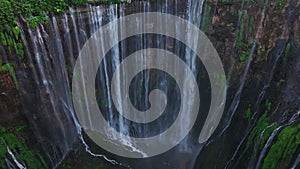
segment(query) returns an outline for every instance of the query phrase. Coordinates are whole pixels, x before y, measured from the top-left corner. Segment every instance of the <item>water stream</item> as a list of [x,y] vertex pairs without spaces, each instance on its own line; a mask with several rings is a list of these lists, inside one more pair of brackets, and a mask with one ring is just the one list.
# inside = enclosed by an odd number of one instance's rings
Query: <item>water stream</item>
[[[74,108],[72,97],[79,100],[89,97],[89,93],[84,93],[84,96],[76,96],[72,91],[71,78],[79,74],[72,74],[78,56],[88,39],[104,25],[117,19],[136,12],[158,12],[172,14],[185,19],[200,28],[205,21],[204,15],[206,3],[214,3],[203,0],[188,0],[184,1],[176,0],[163,0],[158,3],[144,2],[137,2],[133,4],[89,5],[83,8],[71,8],[60,15],[48,14],[49,24],[38,25],[36,29],[32,29],[23,17],[18,17],[18,25],[25,44],[24,48],[27,65],[16,70],[20,84],[20,93],[24,113],[37,140],[51,168],[57,168],[75,147],[79,143],[86,152],[86,156],[100,159],[114,166],[126,168],[165,169],[222,168],[237,168],[248,158],[247,164],[242,166],[251,169],[259,169],[270,148],[283,128],[291,125],[298,124],[300,113],[299,109],[290,116],[290,102],[299,102],[299,95],[294,91],[297,81],[295,77],[300,70],[300,58],[296,59],[291,70],[297,73],[290,73],[286,83],[291,86],[284,91],[287,102],[282,102],[284,106],[278,105],[270,114],[275,115],[282,112],[282,122],[272,132],[261,150],[259,146],[265,131],[276,124],[270,122],[261,133],[257,133],[258,138],[252,154],[248,153],[250,147],[246,143],[261,114],[262,106],[268,95],[276,74],[284,59],[286,46],[292,41],[279,39],[274,43],[274,47],[266,59],[267,67],[261,68],[264,72],[262,82],[256,85],[256,98],[252,108],[253,112],[248,122],[241,127],[245,131],[237,131],[236,135],[232,132],[232,128],[239,128],[242,122],[233,121],[239,118],[244,118],[240,109],[244,104],[244,93],[247,87],[248,78],[253,75],[253,67],[257,61],[257,53],[261,32],[266,23],[269,0],[265,1],[259,14],[260,18],[255,31],[254,39],[247,58],[239,73],[237,82],[229,81],[226,87],[227,90],[232,90],[227,100],[225,112],[219,127],[208,141],[200,144],[198,138],[207,115],[203,113],[197,117],[196,124],[189,133],[177,146],[162,154],[153,157],[136,160],[117,156],[98,147],[89,139],[84,131],[86,126],[81,126]],[[112,86],[113,75],[119,64],[135,51],[150,48],[157,48],[169,51],[179,56],[186,64],[197,78],[197,83],[207,85],[203,81],[208,79],[205,68],[194,52],[180,41],[163,35],[147,34],[131,36],[111,48],[98,69],[95,84],[98,106],[106,120],[113,128],[124,136],[114,135],[111,131],[107,131],[110,140],[106,140],[107,142],[119,140],[132,152],[148,157],[148,154],[139,148],[136,143],[125,136],[131,136],[136,138],[152,136],[165,131],[174,121],[180,108],[180,103],[184,98],[178,97],[180,90],[170,75],[158,70],[148,69],[138,73],[132,81],[127,81],[125,77],[128,76],[125,71],[119,73]],[[126,97],[138,111],[147,111],[151,106],[151,98],[149,94],[156,89],[163,91],[164,95],[155,99],[167,98],[166,108],[162,113],[169,113],[158,121],[154,121],[152,125],[146,125],[133,122],[120,116],[117,110],[129,110],[126,106],[117,107],[112,98],[112,90],[122,94],[123,86],[129,86],[129,92]],[[126,22],[110,27],[110,34],[104,37],[93,37],[101,41],[109,42],[117,39],[128,32]],[[201,111],[209,111],[210,89],[204,87],[200,89],[209,96],[202,96]],[[6,163],[21,169],[26,169],[26,165],[16,159],[13,152],[7,147],[8,152],[13,160]],[[299,168],[300,158],[299,152],[290,166],[291,169]],[[226,73],[233,72],[235,68],[234,62],[236,58],[228,58],[232,63]],[[101,55],[106,44],[98,44],[97,49],[97,55]],[[187,27],[185,39],[193,39],[194,34],[190,34],[191,28]],[[190,123],[195,119],[185,119],[179,122],[183,126]],[[92,131],[93,116],[88,116],[84,120],[88,121]],[[191,85],[184,75],[181,79],[185,87]],[[234,39],[231,53],[234,54],[238,39]],[[181,70],[176,70],[179,63],[175,62],[171,67],[181,74]],[[238,10],[244,10],[247,4],[243,1]],[[237,25],[241,25],[242,16],[239,12]],[[89,115],[92,110],[88,107],[82,106]],[[132,25],[141,30],[146,29],[141,25]],[[6,58],[6,51],[1,47],[1,52]],[[182,23],[178,22],[174,26],[178,29]],[[159,29],[165,29],[164,25],[158,25]],[[157,142],[165,142],[162,136]],[[164,63],[158,63],[162,66],[171,66]],[[88,105],[87,98],[83,104]],[[285,26],[290,26],[287,21]],[[179,35],[183,32],[175,32]],[[179,130],[179,134],[185,130]],[[230,137],[234,138],[231,143]],[[118,98],[124,97],[120,94]],[[137,64],[140,59],[136,59]],[[187,93],[192,91],[183,91]]]

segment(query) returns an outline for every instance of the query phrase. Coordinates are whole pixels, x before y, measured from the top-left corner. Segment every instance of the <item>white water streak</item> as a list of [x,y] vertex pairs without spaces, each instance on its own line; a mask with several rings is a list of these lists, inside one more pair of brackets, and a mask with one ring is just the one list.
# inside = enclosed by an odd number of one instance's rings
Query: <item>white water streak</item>
[[26,165],[24,164],[22,164],[18,161],[13,153],[7,145],[7,151],[12,158],[14,162],[17,166],[19,169],[27,169]]

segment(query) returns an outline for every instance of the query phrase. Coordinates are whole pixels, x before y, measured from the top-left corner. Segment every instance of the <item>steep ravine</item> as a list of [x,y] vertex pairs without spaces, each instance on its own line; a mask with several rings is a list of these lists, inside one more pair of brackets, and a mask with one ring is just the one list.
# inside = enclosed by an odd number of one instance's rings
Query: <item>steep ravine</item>
[[[201,169],[222,168],[275,169],[300,168],[300,162],[300,85],[300,1],[295,0],[237,1],[224,0],[220,1],[209,0],[205,1],[190,0],[182,1],[159,0],[146,2],[140,1],[128,4],[100,5],[88,5],[76,8],[71,7],[59,14],[47,14],[48,23],[38,24],[35,29],[31,28],[27,21],[21,16],[17,17],[17,23],[20,33],[13,39],[18,43],[22,43],[24,55],[18,49],[18,44],[15,50],[4,43],[3,38],[0,44],[1,65],[0,78],[0,125],[6,129],[0,129],[0,150],[1,160],[6,168],[19,168],[23,166],[41,168],[46,163],[49,168],[73,169],[128,168],[147,168],[152,169],[159,168]],[[206,34],[217,50],[223,63],[227,80],[227,99],[224,115],[217,130],[208,142],[203,145],[199,145],[187,139],[181,144],[193,147],[192,154],[175,154],[179,151],[175,148],[169,152],[156,158],[140,160],[121,158],[104,151],[93,143],[81,130],[74,119],[74,112],[72,102],[71,82],[74,63],[82,47],[89,37],[101,26],[119,17],[133,13],[147,11],[157,11],[174,14],[187,19],[199,26]],[[16,159],[10,155],[6,145],[10,145],[9,140],[15,137],[23,141],[15,147],[19,148],[10,147]],[[29,165],[30,160],[37,160],[40,166]],[[12,72],[10,66],[2,66],[8,63],[12,63],[16,78]],[[32,150],[33,155],[21,156]],[[134,48],[134,44],[128,44],[126,48]],[[115,38],[114,34],[109,37]],[[9,38],[5,37],[7,43]],[[31,159],[26,161],[26,157]]]

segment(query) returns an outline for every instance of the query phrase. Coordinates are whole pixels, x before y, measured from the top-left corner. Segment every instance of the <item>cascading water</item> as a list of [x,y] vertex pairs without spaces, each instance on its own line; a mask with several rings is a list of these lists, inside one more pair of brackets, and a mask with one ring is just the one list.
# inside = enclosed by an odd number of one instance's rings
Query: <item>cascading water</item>
[[[99,70],[96,82],[100,86],[99,91],[99,97],[104,97],[104,101],[99,99],[98,101],[99,105],[106,114],[107,121],[121,133],[128,136],[129,134],[138,136],[149,135],[158,131],[161,132],[165,130],[163,122],[157,123],[154,132],[151,126],[140,127],[119,117],[116,117],[113,106],[114,103],[108,98],[112,97],[110,90],[114,90],[121,94],[122,86],[128,86],[132,85],[136,93],[129,93],[129,98],[132,98],[132,104],[143,106],[138,109],[144,109],[150,106],[148,102],[149,98],[147,93],[151,93],[152,88],[158,88],[171,95],[172,89],[166,80],[161,81],[162,75],[153,75],[149,70],[141,72],[139,75],[142,80],[142,84],[139,80],[132,82],[122,80],[127,74],[123,72],[120,77],[116,77],[115,85],[113,89],[109,89],[112,85],[111,80],[113,71],[117,65],[121,62],[120,58],[125,58],[131,53],[139,50],[154,47],[173,51],[180,56],[181,55],[188,64],[194,73],[196,74],[200,67],[196,66],[195,55],[191,50],[185,49],[179,41],[175,42],[161,35],[156,36],[150,34],[146,35],[138,35],[129,38],[118,45],[113,47],[106,58],[101,65],[103,68]],[[161,157],[156,157],[149,159],[141,160],[141,162],[132,164],[129,162],[133,167],[142,167],[146,161],[150,168],[159,167],[175,168],[177,167],[192,168],[196,156],[201,146],[197,144],[192,143],[191,138],[185,138],[173,151],[177,156],[172,156],[171,153],[162,155],[165,160],[163,164],[159,163]],[[196,11],[201,11],[203,3],[203,1],[190,1],[187,3],[192,4],[190,9],[186,9],[186,13],[185,18],[192,21],[197,25],[200,25],[201,20],[193,14]],[[89,6],[90,11],[89,15],[91,20],[88,22],[95,26],[90,29],[92,31],[96,31],[100,24],[102,26],[103,18],[98,16],[104,13],[99,7]],[[142,156],[147,157],[147,154],[135,146],[133,141],[124,137],[119,137],[113,134],[110,135],[108,130],[109,139],[114,140],[121,140],[122,144],[126,146],[130,151],[143,155]],[[106,41],[117,40],[119,36],[126,33],[126,23],[121,23],[117,26],[109,27],[110,32],[105,39]],[[108,21],[110,22],[125,15],[125,5],[111,6],[107,9]],[[169,8],[168,3],[158,6],[158,10],[149,3],[142,3],[140,9],[143,12],[157,11],[165,13],[171,12],[173,7]],[[99,53],[96,55],[101,55],[101,50],[103,50],[104,46],[97,46]],[[167,111],[177,111],[175,106],[170,106]],[[173,97],[171,102],[175,103],[179,101],[176,97]],[[129,107],[120,107],[119,110],[127,110]],[[91,117],[87,117],[90,124],[92,124],[92,120]],[[145,29],[140,25],[136,25],[141,30]],[[173,11],[175,15],[178,13],[182,14],[183,12]],[[182,124],[189,123],[186,121],[181,121]],[[175,159],[180,159],[185,157],[185,160],[174,160]],[[117,96],[121,101],[122,96]],[[162,25],[159,29],[165,29]],[[94,37],[101,40],[102,37]],[[161,138],[161,142],[166,141]],[[197,137],[197,134],[191,137]],[[190,31],[188,27],[186,31]],[[185,38],[189,39],[192,37],[187,37]],[[183,77],[182,81],[186,81]],[[174,119],[173,117],[169,117],[170,119]],[[185,51],[184,56],[182,51]],[[86,110],[88,113],[90,110]],[[157,163],[153,161],[159,161]]]
[[[89,153],[94,156],[104,157],[108,161],[118,165],[116,161],[110,160],[103,156],[91,152],[84,139],[72,107],[70,86],[68,74],[74,65],[76,57],[80,51],[87,38],[100,28],[104,24],[114,20],[125,15],[125,5],[112,5],[107,8],[103,8],[99,6],[93,6],[89,5],[89,10],[88,14],[69,8],[69,13],[65,13],[60,16],[49,16],[49,23],[47,26],[39,25],[35,31],[29,25],[22,21],[19,24],[21,30],[22,36],[28,37],[25,48],[27,58],[30,65],[34,65],[28,74],[22,75],[29,77],[23,79],[22,84],[30,84],[28,80],[34,83],[27,86],[23,86],[23,94],[24,106],[28,119],[33,120],[29,123],[34,127],[35,134],[45,151],[52,166],[55,167],[65,156],[77,139],[79,137]],[[126,51],[131,45],[125,42],[118,47],[113,48],[111,55],[111,61],[104,61],[104,76],[101,81],[103,81],[106,88],[111,86],[109,76],[110,72],[107,72],[112,63],[119,63],[119,56],[125,57]],[[203,4],[203,1],[188,1],[190,7],[186,11],[186,18],[195,24],[199,26],[201,21],[200,17]],[[150,5],[150,3],[141,3],[139,10],[146,12],[159,10],[158,11],[168,13],[169,7],[167,1],[164,5],[155,7]],[[125,134],[129,132],[129,124],[121,119],[117,120],[112,116],[113,112],[109,109],[110,115],[108,121],[109,121],[119,126],[120,132]],[[147,38],[142,36],[137,36],[132,40],[135,44],[134,48],[139,49],[148,48],[151,44]],[[166,37],[158,36],[150,36],[159,48],[167,47],[177,49],[172,43],[165,44],[160,41]],[[150,93],[148,84],[155,83],[150,77],[150,72],[145,72],[140,75],[146,78],[145,89],[146,87],[146,93]],[[189,154],[192,149],[187,143],[191,141],[186,140],[180,144],[178,151],[185,151]],[[134,151],[144,154],[141,150],[135,148],[132,144],[130,140],[124,140],[124,143]],[[114,32],[121,30],[121,33],[125,33],[125,25],[118,27],[113,27],[110,29]],[[41,100],[40,104],[35,103],[36,106],[30,106],[33,104],[27,103],[31,100]],[[192,54],[189,50],[186,50],[186,60],[188,61]],[[26,95],[26,93],[30,93],[38,87],[38,94]],[[113,39],[117,38],[118,34],[111,34],[108,39]],[[148,96],[144,94],[145,106],[147,107]],[[193,61],[191,59],[190,67],[196,68]],[[135,132],[151,132],[146,129]],[[89,26],[84,25],[85,20],[88,20]],[[117,83],[123,85],[119,77]],[[107,104],[111,107],[112,103],[108,100]],[[164,86],[165,82],[161,82],[160,86]],[[51,124],[53,128],[46,128]],[[135,98],[133,102],[139,103]],[[177,9],[179,3],[175,3]],[[140,84],[137,80],[135,85]],[[184,11],[180,11],[181,16]],[[167,91],[166,86],[163,90]],[[175,162],[173,165],[178,166]],[[31,98],[34,96],[39,98]],[[176,14],[177,11],[172,11]]]
[[[35,65],[27,74],[21,73],[24,78],[22,84],[27,84],[22,87],[22,99],[24,99],[24,105],[25,113],[30,120],[30,124],[34,127],[34,133],[38,139],[47,155],[50,162],[53,167],[60,163],[60,162],[71,148],[77,137],[75,133],[76,129],[73,122],[72,118],[69,114],[69,110],[64,107],[61,100],[71,105],[71,96],[65,63],[61,39],[58,30],[55,16],[54,18],[53,16],[50,28],[54,31],[48,34],[42,25],[33,31],[28,27],[24,28],[20,24],[21,31],[25,38],[26,36],[24,30],[28,30],[28,35],[30,40],[26,44],[28,60],[30,65]],[[55,39],[50,38],[48,37],[55,37]],[[36,88],[41,89],[35,91]],[[40,103],[34,102],[36,101],[40,101]],[[50,129],[49,126],[53,126]]]
[[[47,19],[50,23],[38,25],[36,29],[32,29],[22,17],[18,17],[18,24],[22,38],[24,36],[25,66],[16,68],[23,108],[24,113],[44,155],[51,168],[61,168],[60,164],[79,143],[85,151],[85,156],[102,160],[117,168],[164,168],[169,169],[216,168],[246,168],[253,169],[266,168],[266,162],[270,157],[269,152],[281,137],[281,133],[287,128],[299,124],[299,70],[300,56],[294,22],[296,22],[299,6],[296,1],[291,1],[286,7],[286,21],[280,26],[288,29],[280,33],[272,45],[262,47],[263,43],[263,29],[268,25],[273,2],[265,1],[258,6],[252,2],[243,1],[237,5],[232,2],[225,3],[212,1],[198,0],[175,1],[163,0],[156,2],[135,2],[131,4],[97,5],[89,5],[78,8],[69,7],[67,11],[59,15],[49,14]],[[217,130],[208,142],[198,143],[198,139],[206,114],[202,114],[197,117],[195,125],[187,136],[176,146],[165,153],[150,158],[134,159],[116,156],[98,147],[89,139],[84,131],[86,126],[81,126],[74,108],[74,99],[85,100],[80,97],[88,98],[88,93],[78,97],[72,90],[71,78],[83,76],[72,72],[79,55],[86,42],[104,25],[127,15],[138,12],[158,12],[176,15],[189,21],[198,27],[204,27],[207,21],[203,16],[210,5],[213,12],[212,26],[207,33],[218,50],[223,43],[229,48],[230,54],[219,53],[228,74],[233,74],[238,79],[227,81],[226,89],[229,93],[223,118]],[[203,63],[197,59],[195,52],[178,40],[163,35],[149,34],[128,37],[111,48],[98,68],[95,84],[98,106],[109,125],[124,135],[120,137],[109,130],[106,134],[110,137],[107,142],[118,140],[131,152],[138,154],[143,157],[148,157],[147,153],[140,149],[131,138],[148,137],[164,132],[174,121],[180,108],[181,101],[180,90],[173,78],[167,73],[154,69],[146,69],[136,74],[132,81],[126,80],[128,73],[117,69],[120,64],[134,52],[149,48],[156,48],[170,51],[182,59],[197,78],[198,85],[203,86],[205,80],[209,81]],[[117,100],[123,100],[123,86],[129,86],[126,97],[138,111],[147,111],[155,103],[150,99],[159,100],[166,100],[164,113],[170,113],[151,125],[142,125],[131,121],[119,115],[124,115],[123,110],[129,110],[130,106],[115,103],[113,97],[115,91]],[[240,31],[246,28],[243,24],[246,13],[258,18],[254,22],[252,33],[247,33],[249,43],[247,57],[243,64],[237,66],[237,50],[245,50],[245,45],[240,45],[240,36],[246,36]],[[104,48],[112,41],[116,41],[127,33],[129,28],[126,22],[122,22],[109,28],[110,34],[104,37],[94,37],[99,41],[108,43],[96,46],[98,55],[102,55]],[[279,97],[284,101],[277,101],[272,109],[263,106],[264,102],[268,103],[267,97],[272,96],[273,87],[279,89],[282,82],[286,86]],[[7,147],[10,157],[6,159],[6,164],[12,168],[27,168],[27,164],[17,159],[17,154]],[[235,39],[224,38],[212,29],[232,29],[231,23],[237,25],[231,33],[236,35]],[[289,65],[290,70],[286,72],[287,79],[275,85],[273,84],[282,65]],[[174,25],[177,34],[185,34],[185,39],[193,39],[194,35],[190,33],[192,27],[188,27],[184,32],[180,31],[181,23],[177,21]],[[238,21],[227,24],[222,22],[222,17],[231,11],[236,12]],[[295,169],[300,165],[300,156],[297,151],[286,166]],[[248,106],[247,99],[251,99],[252,113],[246,121],[243,112]],[[210,105],[206,101],[211,97],[201,96],[201,100],[206,100],[200,106],[203,112],[207,112]],[[263,111],[272,117],[259,128]],[[4,61],[8,61],[7,52],[1,45],[1,55]],[[184,76],[180,79],[185,87],[189,88],[190,84]],[[179,122],[182,126],[191,123],[192,119],[185,119]],[[142,31],[146,29],[142,24],[130,25]],[[155,95],[151,97],[153,91],[162,90],[165,95]],[[92,126],[94,116],[88,116],[85,120]],[[175,62],[171,66],[174,71],[181,72],[177,68],[179,63]],[[207,94],[212,89],[203,87],[200,92]],[[298,56],[293,60],[286,56],[289,51],[294,56]],[[135,59],[136,63],[146,63],[144,59]],[[251,12],[251,5],[258,9],[255,13]],[[86,106],[84,111],[89,113],[93,110]],[[164,25],[158,25],[159,30],[165,30]],[[165,142],[164,137],[159,137],[158,142]],[[292,46],[292,50],[287,51],[288,44]],[[163,67],[167,67],[165,63],[157,63]],[[125,64],[124,69],[134,66]],[[258,55],[267,55],[262,60]],[[180,135],[185,130],[175,131]],[[87,167],[96,167],[92,164]],[[146,14],[145,20],[149,19]],[[251,144],[251,140],[256,143]],[[182,91],[186,93],[191,91]]]
[[[7,149],[7,150],[9,154],[12,158],[15,163],[19,169],[26,169],[26,166],[23,164],[22,164],[18,161],[13,153],[9,148],[8,146]],[[13,165],[12,166],[13,168]]]

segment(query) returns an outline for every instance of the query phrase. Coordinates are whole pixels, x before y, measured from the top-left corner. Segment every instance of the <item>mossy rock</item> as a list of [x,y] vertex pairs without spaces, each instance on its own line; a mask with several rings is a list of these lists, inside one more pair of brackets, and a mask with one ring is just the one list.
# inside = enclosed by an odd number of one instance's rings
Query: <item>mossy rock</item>
[[38,151],[33,151],[28,148],[26,144],[24,139],[16,134],[17,133],[24,128],[19,126],[15,128],[9,130],[5,130],[4,128],[0,126],[0,168],[6,168],[6,165],[5,158],[8,159],[12,160],[12,158],[8,152],[9,148],[15,156],[18,161],[26,165],[27,168],[32,169],[47,169],[48,167],[45,161],[42,157]]

